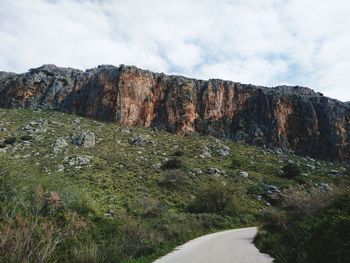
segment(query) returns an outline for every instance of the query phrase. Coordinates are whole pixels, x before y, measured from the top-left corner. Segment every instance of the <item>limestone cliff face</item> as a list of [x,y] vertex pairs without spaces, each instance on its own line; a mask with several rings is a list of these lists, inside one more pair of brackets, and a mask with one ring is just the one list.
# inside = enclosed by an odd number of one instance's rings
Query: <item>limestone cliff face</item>
[[127,66],[103,66],[85,71],[57,67],[53,65],[45,65],[22,74],[0,72],[0,107],[51,108],[100,120],[115,122],[130,126],[140,126],[164,128],[171,132],[186,134],[197,132],[246,143],[269,147],[277,147],[320,158],[336,160],[350,160],[350,104],[328,98],[307,88],[281,86],[273,88],[261,87],[214,79],[207,81],[198,80],[177,76],[170,76]]

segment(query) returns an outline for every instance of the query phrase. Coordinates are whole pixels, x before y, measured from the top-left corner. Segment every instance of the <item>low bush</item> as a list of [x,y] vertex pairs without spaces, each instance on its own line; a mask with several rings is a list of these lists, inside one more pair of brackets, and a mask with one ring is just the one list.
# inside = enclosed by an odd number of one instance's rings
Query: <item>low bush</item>
[[184,155],[184,152],[180,150],[178,150],[174,152],[173,155],[173,156],[177,156],[180,157]]
[[277,229],[283,231],[287,230],[288,226],[288,218],[287,214],[283,211],[278,210],[274,208],[268,208],[260,211],[259,216],[260,219],[265,222],[271,227],[277,230]]
[[161,181],[161,185],[168,187],[177,188],[183,185],[187,182],[188,178],[187,174],[184,171],[177,169],[175,170],[169,170],[165,172],[164,176]]
[[309,187],[305,185],[299,185],[294,187],[290,187],[286,189],[282,192],[282,207],[288,210],[291,215],[301,218],[305,216],[309,216],[316,213],[321,210],[332,202],[338,196],[342,194],[343,190],[334,186],[332,190],[326,191],[314,186]]
[[6,139],[5,137],[4,144],[9,144],[7,145],[14,144],[17,140],[17,138],[15,137],[7,137]]
[[291,188],[286,192],[284,192],[284,196],[290,196],[284,202],[289,205],[284,206],[284,210],[279,212],[275,210],[266,212],[264,216],[265,223],[263,228],[256,237],[255,242],[259,249],[270,254],[275,257],[276,262],[308,262],[312,263],[323,262],[327,263],[336,262],[347,262],[350,257],[350,244],[349,240],[350,232],[350,196],[346,189],[340,189],[334,188],[327,192],[314,189],[299,189]]
[[237,169],[242,167],[242,160],[238,157],[234,155],[231,158],[231,166],[232,168],[236,168]]
[[291,163],[289,163],[282,168],[282,169],[284,177],[288,178],[289,179],[293,179],[302,175],[302,172],[299,166],[295,164]]
[[24,135],[19,138],[23,141],[31,141],[32,140],[32,136],[28,135]]
[[165,170],[170,170],[183,169],[184,167],[184,165],[181,159],[173,158],[174,159],[170,159],[163,164],[162,167]]
[[160,240],[171,240],[174,242],[182,242],[192,238],[194,234],[201,231],[201,227],[200,220],[198,220],[197,215],[194,215],[186,213],[175,213],[170,211],[165,214],[160,218],[155,228],[158,233]]
[[192,213],[211,213],[223,215],[232,215],[236,214],[239,210],[239,202],[238,195],[240,194],[238,190],[221,183],[217,183],[212,185],[206,186],[199,190],[196,197],[188,207],[188,210]]
[[345,171],[345,174],[348,176],[350,176],[350,166],[348,166]]
[[144,195],[140,197],[138,201],[139,210],[141,210],[140,213],[143,217],[160,217],[166,210],[166,208],[158,199],[152,198]]
[[152,241],[151,234],[143,223],[137,219],[131,218],[127,218],[125,224],[122,225],[120,235],[118,240],[117,245],[120,250],[125,258],[129,258],[130,259],[138,257],[144,254],[149,253],[152,247]]

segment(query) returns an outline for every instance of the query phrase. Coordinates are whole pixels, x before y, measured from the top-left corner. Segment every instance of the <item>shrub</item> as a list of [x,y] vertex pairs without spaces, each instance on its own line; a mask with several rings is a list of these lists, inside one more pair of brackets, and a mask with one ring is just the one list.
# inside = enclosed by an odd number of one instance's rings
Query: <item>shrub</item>
[[165,174],[160,183],[163,185],[167,187],[171,187],[175,188],[179,187],[183,185],[187,182],[188,177],[186,173],[181,170],[177,169],[175,170],[169,170],[165,172]]
[[57,192],[53,192],[55,191],[49,192],[45,191],[42,187],[37,187],[34,191],[32,198],[32,204],[31,206],[33,214],[39,214],[44,216],[53,215],[60,211],[64,208],[63,205],[61,195]]
[[63,240],[65,236],[64,232],[53,223],[42,222],[38,216],[24,218],[19,215],[15,216],[8,216],[6,222],[2,222],[0,226],[0,261],[5,262],[36,262],[41,263],[48,262],[53,256],[58,246]]
[[180,150],[178,150],[174,152],[173,155],[174,156],[175,156],[179,157],[184,155],[184,152]]
[[91,243],[86,246],[82,246],[78,248],[73,248],[72,262],[81,263],[101,263],[105,261],[105,256],[103,252],[101,250],[95,243]]
[[294,179],[296,177],[300,177],[302,174],[302,172],[300,168],[296,164],[290,163],[289,163],[282,168],[283,174],[286,178],[290,179]]
[[263,231],[259,231],[255,241],[261,251],[267,252],[274,256],[277,262],[347,262],[350,257],[350,245],[349,241],[350,231],[350,198],[348,193],[344,195],[341,195],[336,197],[316,213],[298,218],[291,218],[294,220],[289,220],[289,225],[287,230],[282,231],[276,226],[277,222],[268,222]]
[[92,214],[96,214],[96,209],[93,204],[73,188],[66,187],[57,191],[48,191],[42,187],[38,187],[34,189],[30,198],[31,206],[31,212],[34,214],[39,214],[43,216],[49,216],[54,215],[68,211],[74,211],[82,215]]
[[222,217],[221,215],[213,214],[198,214],[197,217],[197,219],[201,226],[202,227],[207,230],[208,229],[225,229],[230,228],[232,227],[232,223],[228,221],[227,222],[227,217]]
[[348,166],[345,171],[345,174],[348,176],[350,176],[350,166]]
[[5,137],[4,143],[7,144],[14,144],[16,142],[17,138],[15,137],[7,137],[6,139]]
[[151,247],[151,238],[149,233],[147,229],[144,224],[140,221],[136,219],[131,218],[127,218],[125,224],[122,226],[120,236],[118,242],[118,246],[125,257],[130,259],[138,257],[150,251]]
[[325,207],[329,205],[338,196],[342,194],[343,190],[339,188],[333,187],[333,189],[329,191],[325,191],[317,187],[308,187],[304,185],[299,185],[294,187],[290,187],[286,189],[282,192],[282,206],[299,218],[312,215],[323,209]]
[[201,227],[200,223],[196,216],[191,214],[185,213],[180,213],[168,212],[163,215],[157,222],[156,229],[162,240],[166,240],[177,241],[182,242],[192,238],[194,233],[198,232]]
[[164,205],[157,199],[155,199],[144,195],[139,198],[139,202],[138,203],[141,210],[141,214],[145,217],[160,217],[166,209]]
[[240,158],[237,157],[239,156],[233,155],[231,161],[231,167],[234,168],[241,168],[242,164],[242,162]]
[[19,138],[23,141],[31,141],[32,140],[32,136],[28,135],[24,135]]
[[238,196],[239,192],[231,187],[220,183],[216,184],[203,187],[197,194],[196,197],[190,205],[189,204],[188,210],[193,213],[211,213],[225,215],[229,215],[236,214],[239,209],[239,205]]
[[184,165],[181,159],[173,158],[175,159],[171,159],[165,162],[162,167],[163,169],[168,170],[183,169],[184,167]]
[[288,227],[288,219],[287,215],[284,211],[280,211],[274,208],[268,208],[260,211],[259,216],[263,221],[267,223],[267,225],[277,230],[285,231]]

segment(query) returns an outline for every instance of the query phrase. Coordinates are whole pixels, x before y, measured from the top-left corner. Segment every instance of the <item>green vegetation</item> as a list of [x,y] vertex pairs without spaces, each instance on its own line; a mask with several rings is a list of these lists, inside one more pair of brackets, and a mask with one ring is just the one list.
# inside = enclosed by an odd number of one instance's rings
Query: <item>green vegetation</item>
[[[197,236],[220,230],[262,224],[266,217],[262,212],[272,208],[281,227],[290,216],[285,210],[292,209],[281,205],[280,192],[284,194],[297,187],[302,187],[306,183],[282,175],[281,170],[291,160],[305,171],[305,181],[311,185],[324,183],[334,188],[347,184],[347,175],[329,176],[330,171],[335,170],[342,174],[348,169],[345,165],[314,160],[249,146],[205,136],[179,136],[162,131],[140,128],[129,128],[114,124],[100,122],[52,111],[8,110],[0,109],[0,155],[0,262],[109,262],[140,263],[150,262],[182,243]],[[96,145],[88,149],[72,143],[71,138],[81,131],[92,131],[96,138]],[[230,152],[228,156],[219,153],[223,149]],[[146,138],[135,143],[131,143],[134,138]],[[244,178],[239,175],[243,170],[249,176]],[[309,216],[314,216],[316,212],[310,208]],[[211,154],[203,154],[203,149]],[[316,169],[308,168],[312,164]]]
[[282,210],[266,210],[260,215],[265,219],[265,224],[256,238],[256,243],[260,249],[275,256],[277,262],[308,262],[312,263],[321,262],[347,262],[350,257],[350,200],[349,189],[341,189],[337,188],[325,191],[318,188],[309,188],[293,187],[286,190],[283,194]]
[[195,199],[191,202],[188,208],[190,212],[195,213],[213,213],[213,214],[238,216],[245,210],[240,207],[240,203],[244,198],[244,194],[238,186],[233,187],[225,184],[215,183],[216,184],[206,186],[199,190],[197,194]]
[[163,169],[168,170],[183,169],[184,167],[184,165],[181,159],[177,159],[176,158],[168,160],[162,165]]
[[17,138],[15,137],[8,137],[4,139],[3,143],[6,144],[14,144],[16,142]]
[[302,172],[300,168],[300,167],[293,163],[289,163],[283,167],[282,172],[283,170],[283,175],[287,178],[291,179],[296,178],[301,176]]

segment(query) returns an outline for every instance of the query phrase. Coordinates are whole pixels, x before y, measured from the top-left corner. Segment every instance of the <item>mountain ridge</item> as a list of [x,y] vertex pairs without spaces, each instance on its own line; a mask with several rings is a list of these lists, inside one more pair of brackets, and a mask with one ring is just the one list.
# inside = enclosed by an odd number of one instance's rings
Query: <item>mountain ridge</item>
[[130,126],[155,127],[182,134],[199,133],[265,147],[278,148],[322,159],[337,160],[350,160],[350,107],[348,103],[329,98],[309,88],[297,86],[279,86],[272,88],[217,79],[201,80],[175,75],[168,75],[123,65],[117,67],[110,65],[103,65],[84,71],[47,64],[21,74],[0,72],[0,107],[11,108],[53,109],[77,114],[99,120],[114,122]]

